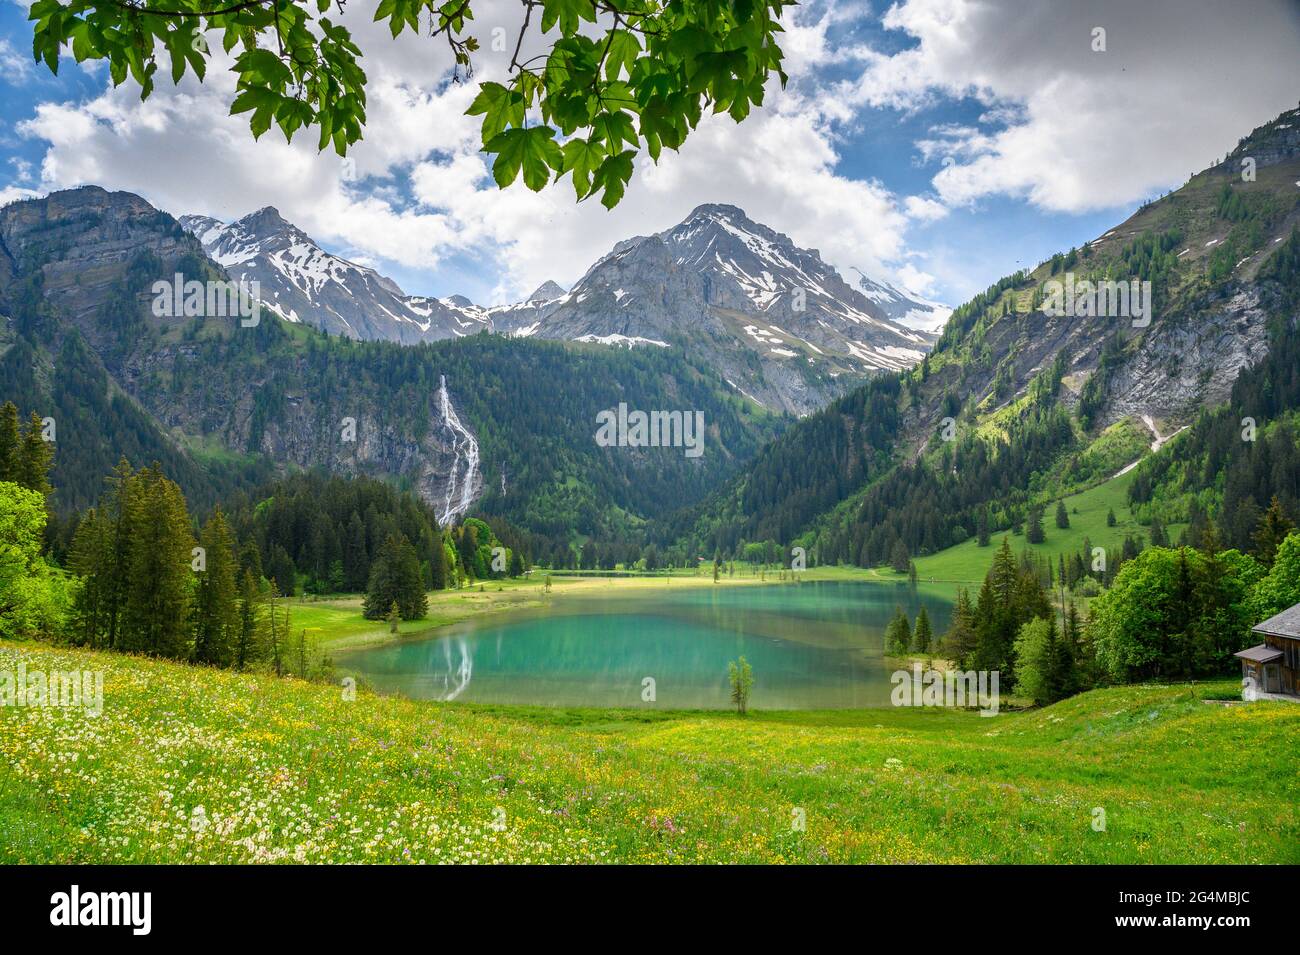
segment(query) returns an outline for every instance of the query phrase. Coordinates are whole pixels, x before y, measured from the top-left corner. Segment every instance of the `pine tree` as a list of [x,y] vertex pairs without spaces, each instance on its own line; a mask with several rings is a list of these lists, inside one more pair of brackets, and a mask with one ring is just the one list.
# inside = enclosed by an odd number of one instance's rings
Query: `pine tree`
[[365,525],[354,510],[349,519],[344,534],[342,558],[345,588],[350,592],[359,592],[365,589],[368,581],[367,572],[368,560]]
[[413,547],[404,536],[390,535],[381,547],[372,564],[371,575],[363,605],[363,615],[368,619],[384,619],[393,603],[397,605],[401,618],[408,620],[420,619],[427,615],[427,597],[424,590],[418,557]]
[[278,603],[281,596],[277,584],[271,579],[268,609],[268,648],[273,670],[278,677],[284,675],[284,651],[287,645],[287,636],[290,623],[288,606],[280,610]]
[[914,652],[921,653],[926,653],[930,652],[933,636],[930,621],[926,610],[923,605],[918,612],[911,640],[911,647]]
[[53,490],[47,477],[53,460],[53,447],[43,437],[43,427],[41,418],[33,410],[19,449],[17,468],[17,483],[26,488],[37,491],[48,498]]
[[77,645],[96,647],[105,646],[110,629],[109,620],[111,609],[111,575],[115,527],[93,506],[83,516],[73,537],[68,556],[68,567],[82,582],[75,598],[69,633],[70,641]]
[[1010,685],[1014,684],[1014,668],[1013,645],[1021,627],[1035,617],[1053,618],[1053,612],[1039,576],[1032,565],[1024,566],[1017,563],[1010,549],[1009,539],[1004,537],[1002,546],[997,554],[981,588],[974,611],[974,627],[978,641],[971,660],[976,669],[1001,671],[1003,680]]
[[900,604],[896,609],[895,615],[886,629],[885,638],[886,654],[894,656],[899,656],[907,653],[911,642],[911,626],[907,616]]
[[107,631],[104,645],[111,649],[119,647],[129,584],[130,562],[131,499],[139,492],[140,484],[126,459],[122,457],[107,480],[108,490],[101,506],[101,514],[112,530],[111,555],[102,571],[106,576],[103,585]]
[[234,662],[236,644],[240,638],[241,628],[234,542],[229,526],[221,510],[217,508],[204,526],[200,537],[205,556],[205,568],[198,572],[198,583],[195,604],[194,661],[226,668]]
[[1026,530],[1026,541],[1031,544],[1041,544],[1047,541],[1043,526],[1043,508],[1036,504],[1029,509]]
[[122,649],[175,659],[188,659],[192,649],[192,632],[189,624],[194,584],[191,566],[193,542],[185,501],[179,487],[165,477],[156,465],[141,471],[132,479],[139,485],[128,501],[128,575],[120,645]]
[[990,534],[988,513],[986,508],[981,508],[977,516],[977,546],[982,547],[990,546]]
[[906,545],[900,537],[895,542],[891,551],[890,564],[892,569],[901,574],[906,574],[909,570],[911,559],[910,554]]
[[1056,526],[1061,529],[1065,529],[1069,528],[1070,524],[1068,513],[1063,500],[1058,500],[1056,507],[1055,520]]
[[1108,509],[1107,520],[1107,527],[1113,527],[1117,525],[1117,519],[1113,507]]
[[252,569],[248,568],[241,573],[239,584],[239,628],[235,643],[233,664],[236,669],[244,670],[265,656],[267,642],[265,605],[266,595]]
[[280,596],[291,597],[297,593],[297,569],[294,562],[287,551],[283,546],[276,545],[271,552],[269,565],[267,569],[270,577],[275,580]]
[[949,630],[943,640],[942,652],[955,664],[960,668],[965,668],[977,647],[977,634],[975,630],[974,609],[971,603],[969,592],[966,588],[959,588]]
[[242,576],[245,572],[249,572],[255,582],[260,582],[264,575],[260,551],[255,543],[249,539],[240,550],[238,572]]
[[1278,548],[1294,529],[1294,525],[1286,516],[1276,495],[1273,495],[1270,505],[1261,518],[1255,534],[1255,554],[1266,567],[1272,567]]
[[[448,575],[448,563],[445,545],[440,534],[435,537],[430,558],[430,576],[431,588],[435,590],[446,590],[449,584]],[[512,571],[511,576],[517,576],[513,571],[514,563],[518,558],[518,554],[514,552],[511,556],[512,564]]]
[[477,554],[478,545],[477,536],[477,528],[467,521],[459,530],[457,541],[457,547],[459,560],[467,577],[472,581],[478,579]]
[[13,402],[7,401],[0,409],[0,481],[19,483],[19,463],[21,438],[18,409]]

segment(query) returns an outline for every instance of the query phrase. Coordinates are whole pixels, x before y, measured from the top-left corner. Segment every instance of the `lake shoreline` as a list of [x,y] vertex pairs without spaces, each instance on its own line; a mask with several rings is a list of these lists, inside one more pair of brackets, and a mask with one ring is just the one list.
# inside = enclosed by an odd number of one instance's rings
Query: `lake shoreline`
[[[327,597],[289,604],[295,615],[316,608],[351,610],[362,622],[360,632],[343,632],[321,638],[321,649],[331,654],[345,654],[352,651],[405,643],[412,639],[432,639],[456,624],[484,616],[547,607],[551,601],[566,597],[597,599],[637,596],[656,589],[762,587],[803,582],[859,582],[896,587],[907,583],[904,578],[892,579],[879,575],[872,569],[837,567],[817,567],[799,573],[797,580],[779,578],[777,571],[762,577],[721,575],[716,583],[710,575],[648,575],[604,577],[569,574],[553,574],[551,594],[543,593],[545,571],[536,571],[528,578],[485,581],[477,587],[429,592],[429,615],[421,620],[400,622],[398,633],[391,633],[385,621],[368,621],[360,617],[361,596]],[[956,597],[950,581],[922,581],[917,584],[918,593],[941,594],[948,600]]]

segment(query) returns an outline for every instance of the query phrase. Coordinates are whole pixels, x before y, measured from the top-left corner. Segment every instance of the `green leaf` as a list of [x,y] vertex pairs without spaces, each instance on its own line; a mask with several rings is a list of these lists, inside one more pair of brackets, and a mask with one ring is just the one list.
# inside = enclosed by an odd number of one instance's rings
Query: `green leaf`
[[612,209],[623,197],[626,184],[631,178],[635,153],[629,149],[617,155],[607,157],[596,171],[593,180],[593,189],[603,188],[602,203],[607,209]]
[[495,137],[484,147],[485,151],[498,154],[493,166],[493,176],[501,188],[512,183],[522,170],[525,186],[534,191],[539,191],[548,183],[552,169],[563,169],[563,155],[561,149],[554,141],[555,130],[547,126],[509,129]]
[[623,111],[603,112],[592,121],[593,137],[602,139],[606,145],[606,150],[609,155],[615,155],[619,153],[624,142],[636,146],[638,141],[631,116]]
[[630,73],[641,50],[640,42],[632,32],[620,29],[612,30],[608,40],[609,44],[605,62],[605,75],[607,80],[614,80],[624,68]]
[[596,23],[595,5],[589,0],[543,0],[543,12],[541,26],[542,33],[547,33],[558,21],[561,34],[565,36],[572,36],[577,33],[580,19]]
[[576,195],[580,200],[591,192],[591,180],[593,173],[605,157],[605,153],[599,144],[588,139],[574,138],[565,143],[563,147],[564,164],[563,169],[571,173]]
[[524,120],[524,104],[522,95],[496,82],[482,83],[479,93],[466,111],[467,115],[483,115],[482,132],[482,140],[485,144],[497,136],[509,125],[520,126]]

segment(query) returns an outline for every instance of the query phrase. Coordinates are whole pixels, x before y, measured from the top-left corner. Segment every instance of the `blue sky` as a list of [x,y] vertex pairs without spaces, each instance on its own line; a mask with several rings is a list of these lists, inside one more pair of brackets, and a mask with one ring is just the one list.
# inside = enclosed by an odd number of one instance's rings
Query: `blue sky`
[[[541,194],[494,188],[477,148],[476,123],[462,114],[475,89],[452,84],[427,37],[389,38],[355,2],[344,17],[367,55],[371,105],[368,132],[349,167],[303,140],[287,144],[273,132],[254,145],[241,119],[226,115],[233,82],[218,62],[202,87],[189,78],[177,89],[164,79],[146,105],[129,89],[109,90],[105,70],[64,60],[57,78],[31,59],[25,7],[13,0],[0,0],[0,198],[13,199],[89,182],[136,192],[175,215],[194,211],[229,220],[271,204],[328,248],[374,266],[414,294],[464,294],[484,304],[521,297],[548,277],[568,285],[619,239],[671,227],[701,201],[731,202],[805,246],[817,248],[848,277],[854,268],[953,306],[1005,274],[1102,234],[1148,198],[1170,189],[1229,150],[1239,138],[1300,99],[1300,5],[1288,0],[1258,0],[1245,15],[1208,0],[1048,4],[1019,0],[907,0],[901,4],[817,1],[794,10],[785,40],[791,84],[744,124],[709,119],[678,154],[639,168],[624,203],[611,213],[591,203],[575,204],[566,181]],[[479,0],[475,23],[513,22],[517,3]],[[477,79],[499,77],[506,57],[484,50]],[[1105,29],[1106,49],[1096,50],[1095,29]]]

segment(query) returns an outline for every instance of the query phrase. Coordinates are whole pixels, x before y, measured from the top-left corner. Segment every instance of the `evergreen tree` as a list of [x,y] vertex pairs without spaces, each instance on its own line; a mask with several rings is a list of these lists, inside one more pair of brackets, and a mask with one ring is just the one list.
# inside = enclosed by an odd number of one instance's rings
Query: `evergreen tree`
[[1073,661],[1064,642],[1059,638],[1054,618],[1035,617],[1020,627],[1014,644],[1016,660],[1016,691],[1029,697],[1039,706],[1047,705],[1064,698],[1074,691]]
[[240,550],[238,572],[242,576],[246,572],[250,573],[254,582],[260,582],[264,575],[260,551],[256,544],[251,540],[246,542]]
[[919,609],[911,639],[911,647],[914,653],[930,653],[933,638],[930,621],[926,610],[923,606]]
[[48,476],[53,458],[53,449],[51,443],[43,439],[41,418],[33,410],[19,449],[17,468],[17,483],[26,488],[37,491],[48,498],[52,491]]
[[1029,507],[1026,530],[1026,541],[1031,544],[1042,544],[1047,540],[1043,526],[1043,510],[1040,504]]
[[239,582],[239,629],[235,641],[233,665],[237,670],[245,670],[263,657],[266,651],[267,635],[265,631],[266,623],[266,594],[252,570],[248,568],[242,571]]
[[120,644],[121,649],[176,659],[188,659],[192,650],[191,612],[194,584],[191,567],[193,542],[187,508],[180,488],[155,466],[142,470],[131,479],[138,486],[129,496],[126,515],[127,563],[126,595]]
[[128,591],[130,568],[130,515],[132,508],[132,498],[139,493],[140,484],[126,459],[122,458],[107,480],[108,489],[101,511],[102,515],[112,529],[112,554],[102,571],[108,577],[103,583],[106,604],[105,613],[108,628],[104,645],[110,648],[119,648]]
[[203,527],[200,538],[205,558],[205,568],[198,572],[198,584],[195,600],[194,661],[225,668],[234,662],[236,645],[241,636],[241,618],[238,598],[237,567],[233,536],[223,513],[218,507]]
[[112,575],[115,529],[110,521],[92,506],[83,516],[74,535],[68,556],[68,569],[82,581],[73,603],[72,616],[68,630],[69,639],[75,645],[98,647],[106,646],[109,632],[113,584]]
[[990,536],[988,512],[986,507],[980,509],[977,516],[977,546],[982,547],[990,546]]
[[898,604],[894,617],[886,628],[885,639],[885,650],[887,655],[898,656],[906,654],[911,643],[911,626],[908,618],[902,607]]
[[361,592],[367,586],[369,565],[365,527],[358,513],[354,510],[350,516],[344,533],[343,552],[343,567],[345,588],[350,592]]
[[277,583],[272,579],[269,593],[267,615],[268,650],[274,673],[278,676],[284,675],[284,651],[287,644],[287,636],[290,623],[288,605],[281,610],[279,606],[280,594]]
[[382,545],[372,565],[371,575],[363,605],[363,615],[368,619],[384,619],[394,604],[398,607],[401,618],[408,620],[420,619],[427,615],[427,597],[424,590],[418,557],[413,546],[402,536],[390,535]]
[[[445,590],[449,585],[449,575],[447,551],[440,533],[435,539],[430,556],[430,577],[431,589],[438,590]],[[517,552],[511,555],[513,561],[517,560]],[[517,576],[513,572],[510,576]]]
[[21,438],[18,409],[13,402],[7,401],[0,409],[0,481],[19,483],[19,467]]
[[971,661],[976,669],[1000,671],[1004,683],[1014,686],[1014,642],[1022,626],[1037,616],[1052,617],[1052,609],[1038,574],[1029,566],[1018,564],[1010,549],[1009,539],[1004,537],[1002,546],[996,555],[979,593],[974,614],[977,645]]
[[1065,529],[1069,528],[1070,524],[1068,513],[1063,500],[1058,500],[1056,505],[1055,520],[1056,526],[1061,529]]
[[1108,509],[1107,520],[1107,527],[1113,527],[1117,525],[1117,519],[1113,507]]
[[895,542],[891,551],[890,561],[890,565],[892,569],[901,574],[905,574],[909,572],[911,560],[910,554],[906,545],[900,537]]
[[272,551],[270,561],[267,569],[270,576],[276,583],[279,594],[286,597],[293,597],[297,592],[297,570],[294,562],[285,548],[277,544]]
[[977,634],[975,630],[974,609],[971,603],[969,592],[966,588],[959,588],[949,630],[943,639],[942,650],[946,657],[960,668],[966,668],[977,647]]
[[457,536],[457,548],[459,560],[466,576],[472,581],[478,579],[480,575],[477,563],[477,554],[478,544],[477,537],[478,531],[476,526],[467,521],[461,527]]
[[1294,525],[1286,516],[1276,495],[1273,495],[1270,505],[1261,518],[1255,534],[1255,556],[1267,567],[1271,567],[1278,548],[1294,529]]

